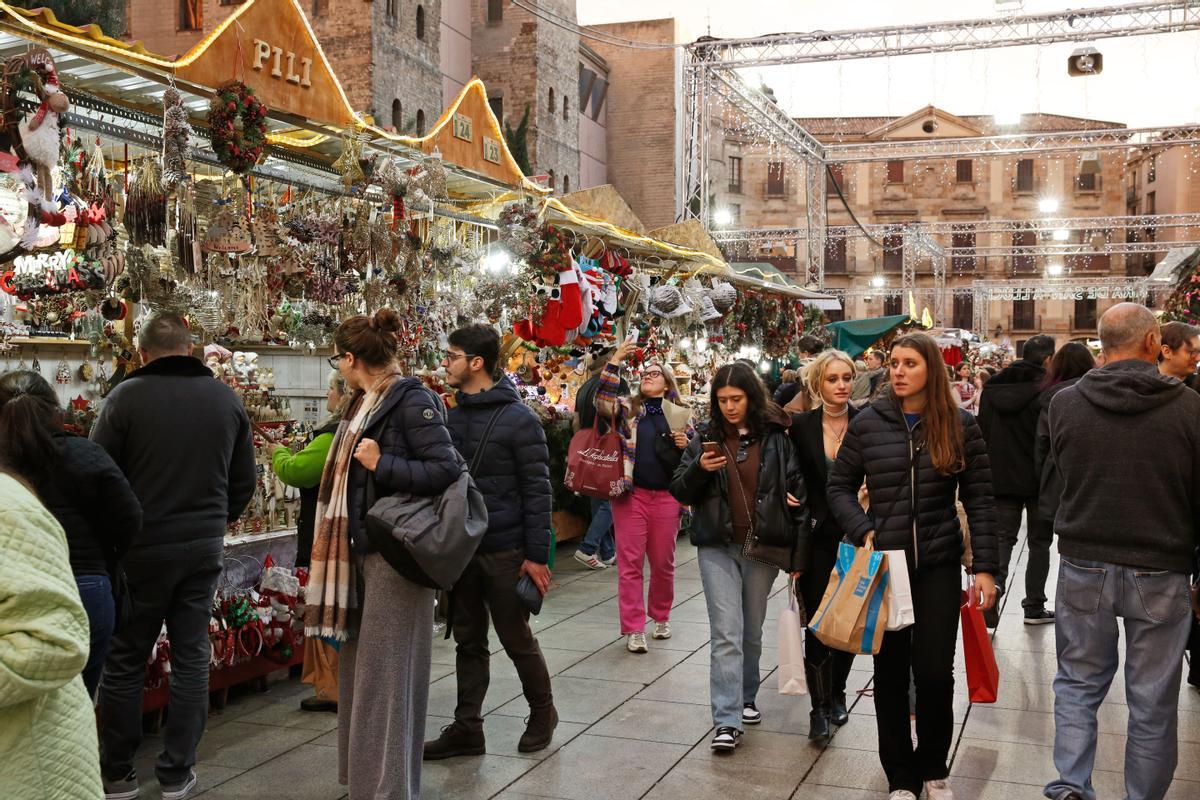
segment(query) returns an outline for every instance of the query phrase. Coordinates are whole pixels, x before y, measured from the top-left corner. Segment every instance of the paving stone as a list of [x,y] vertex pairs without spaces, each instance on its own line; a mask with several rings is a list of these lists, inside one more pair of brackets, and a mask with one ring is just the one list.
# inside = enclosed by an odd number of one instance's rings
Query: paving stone
[[589,735],[599,735],[687,745],[692,746],[707,738],[712,729],[711,715],[707,707],[689,704],[635,699],[627,701],[587,730]]
[[658,782],[689,751],[687,746],[585,735],[580,736],[525,775],[512,786],[514,790],[540,796],[558,797],[567,800],[632,800],[640,798]]
[[[642,684],[636,683],[567,677],[559,676],[554,679],[553,686],[556,707],[561,720],[590,724],[600,719],[644,688]],[[494,713],[508,716],[523,717],[528,716],[529,708],[525,698],[521,696],[498,708]]]
[[730,798],[745,798],[755,800],[775,800],[789,797],[799,784],[803,774],[789,765],[787,769],[750,762],[744,758],[745,744],[733,753],[716,759],[685,759],[660,780],[646,796],[646,800],[726,800]]
[[464,800],[468,798],[490,798],[525,774],[539,762],[529,759],[488,754],[478,758],[454,759],[438,762],[425,762],[422,769],[421,800]]
[[563,672],[564,677],[606,679],[618,676],[622,681],[638,682],[647,685],[652,683],[686,658],[688,653],[684,651],[668,649],[656,646],[658,642],[648,641],[648,652],[637,654],[628,652],[625,640],[612,643]]
[[251,724],[238,721],[231,722],[206,732],[197,751],[198,765],[212,764],[218,766],[247,770],[255,767],[321,736],[322,732],[300,728],[292,728]]
[[346,794],[346,788],[338,784],[338,766],[336,749],[309,745],[302,745],[220,784],[215,788],[201,795],[205,800],[255,800],[272,795],[295,800],[337,800]]

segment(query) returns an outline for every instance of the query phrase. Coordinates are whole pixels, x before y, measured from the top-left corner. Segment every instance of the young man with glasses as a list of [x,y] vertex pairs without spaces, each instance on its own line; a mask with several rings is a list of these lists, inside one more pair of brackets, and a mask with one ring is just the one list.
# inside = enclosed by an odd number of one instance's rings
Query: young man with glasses
[[489,682],[489,616],[508,657],[513,661],[531,711],[527,727],[517,747],[520,753],[536,752],[548,747],[558,721],[546,662],[528,623],[528,613],[517,590],[517,583],[527,574],[544,596],[550,586],[549,556],[552,501],[547,443],[541,423],[533,412],[523,404],[515,386],[505,377],[495,378],[500,348],[499,335],[488,325],[471,325],[450,333],[449,348],[442,361],[451,387],[457,389],[455,408],[450,411],[448,424],[455,447],[472,470],[473,479],[485,498],[488,511],[488,529],[477,552],[451,593],[452,631],[457,645],[456,666],[458,697],[454,723],[444,729],[439,738],[425,743],[425,761],[485,753],[482,708]]

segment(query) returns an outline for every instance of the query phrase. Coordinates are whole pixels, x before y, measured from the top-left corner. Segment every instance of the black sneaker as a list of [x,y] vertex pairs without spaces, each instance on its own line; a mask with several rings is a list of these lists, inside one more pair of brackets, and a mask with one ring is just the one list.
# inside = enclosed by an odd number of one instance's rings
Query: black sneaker
[[742,716],[742,720],[745,725],[756,725],[761,723],[762,719],[762,714],[756,707],[756,703],[748,703],[744,705]]
[[738,746],[743,732],[735,728],[726,726],[717,729],[714,737],[711,743],[711,749],[715,751],[732,751]]
[[192,794],[197,785],[197,775],[193,772],[189,771],[188,777],[182,783],[171,785],[161,785],[161,791],[163,800],[184,800]]
[[1026,612],[1024,616],[1024,624],[1029,625],[1040,625],[1053,623],[1055,620],[1055,615],[1053,611],[1043,609],[1035,612]]

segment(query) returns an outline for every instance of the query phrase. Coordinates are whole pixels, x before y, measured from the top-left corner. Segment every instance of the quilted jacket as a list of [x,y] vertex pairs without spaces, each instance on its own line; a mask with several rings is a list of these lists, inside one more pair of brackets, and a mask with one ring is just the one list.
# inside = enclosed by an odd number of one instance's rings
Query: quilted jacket
[[551,533],[552,493],[549,471],[549,456],[544,429],[534,412],[523,404],[515,386],[505,376],[486,391],[471,394],[457,393],[457,407],[450,411],[448,424],[454,444],[467,463],[471,464],[490,419],[499,410],[499,416],[472,477],[486,500],[488,515],[488,529],[478,549],[482,553],[523,548],[527,560],[541,564],[548,562]]
[[0,474],[0,798],[7,800],[95,800],[102,797],[96,724],[92,706],[80,676],[89,652],[89,624],[71,571],[66,537],[60,525],[26,488],[10,477]]
[[[395,381],[378,408],[367,421],[361,438],[376,440],[382,453],[374,474],[376,498],[398,493],[407,493],[426,497],[439,496],[456,481],[464,466],[455,450],[445,423],[445,403],[414,376]],[[351,460],[347,502],[351,539],[357,552],[365,553],[373,550],[365,534],[366,500],[369,472],[356,460]]]
[[[849,540],[860,547],[868,531],[875,530],[875,547],[881,550],[906,550],[913,569],[959,563],[963,552],[963,539],[955,505],[956,491],[966,510],[971,534],[974,573],[996,574],[998,566],[998,548],[994,525],[994,509],[988,453],[978,423],[968,411],[958,410],[964,429],[966,468],[957,474],[943,475],[936,471],[924,442],[920,421],[911,434],[895,399],[889,393],[861,412],[851,423],[828,479],[828,506]],[[870,499],[870,509],[864,513],[857,495],[865,477]]]

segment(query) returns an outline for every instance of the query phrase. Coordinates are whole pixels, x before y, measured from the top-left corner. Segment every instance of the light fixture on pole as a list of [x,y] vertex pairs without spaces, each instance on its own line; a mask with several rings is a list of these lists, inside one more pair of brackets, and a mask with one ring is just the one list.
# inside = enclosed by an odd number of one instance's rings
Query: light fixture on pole
[[1038,208],[1041,213],[1055,213],[1059,208],[1060,204],[1058,199],[1049,197],[1038,200]]
[[1083,77],[1101,74],[1103,67],[1103,55],[1093,46],[1087,46],[1075,50],[1068,59],[1067,70],[1069,75],[1073,77]]

